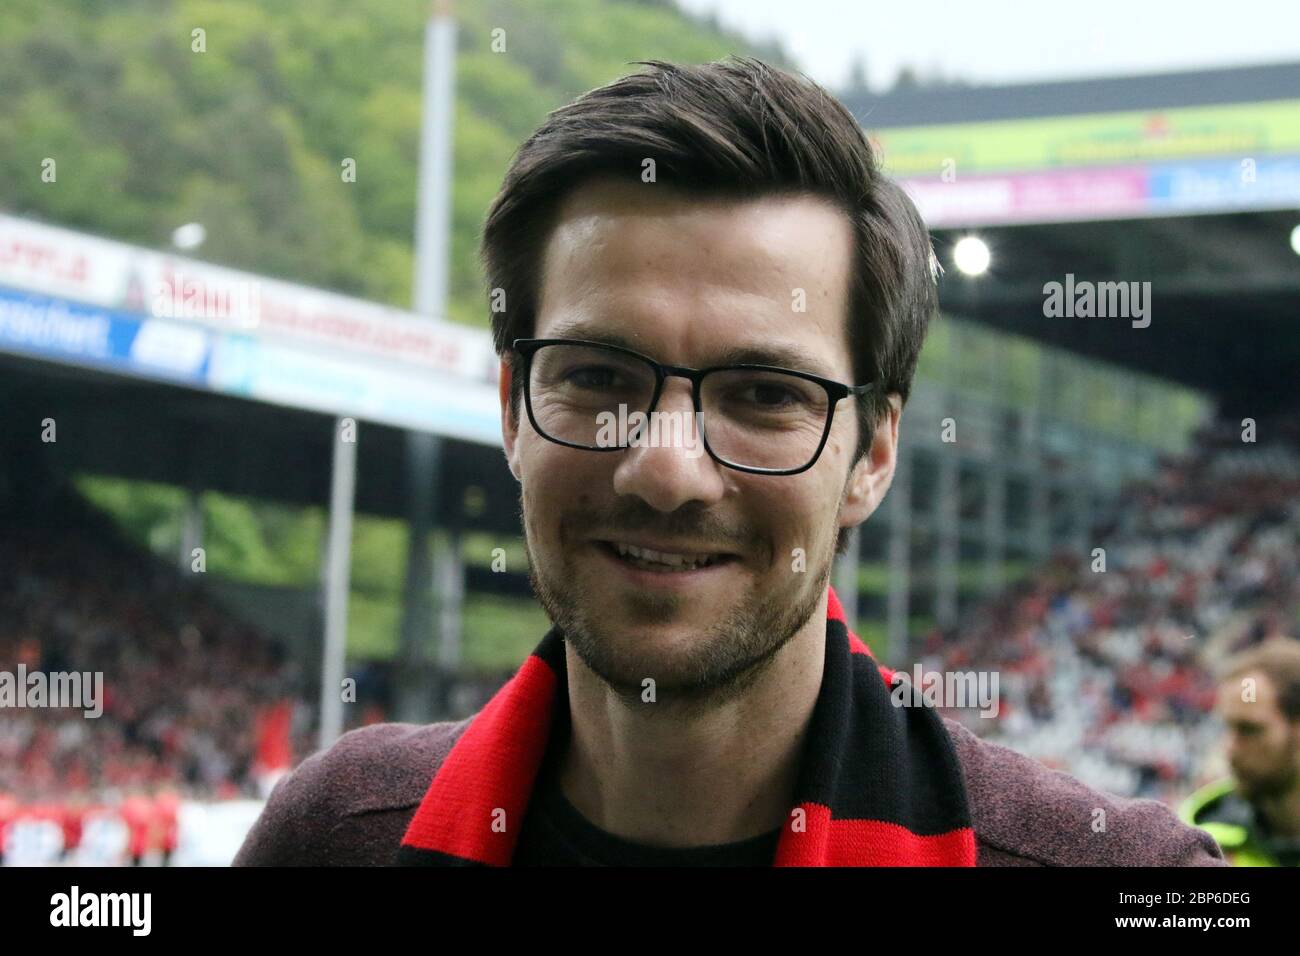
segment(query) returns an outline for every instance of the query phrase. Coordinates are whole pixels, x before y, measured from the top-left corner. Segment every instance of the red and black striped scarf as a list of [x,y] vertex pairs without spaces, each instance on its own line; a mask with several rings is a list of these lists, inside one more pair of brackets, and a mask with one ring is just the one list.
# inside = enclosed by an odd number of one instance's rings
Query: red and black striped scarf
[[[874,660],[865,644],[848,629],[843,610],[833,589],[828,589],[825,668],[795,789],[795,801],[779,838],[774,866],[974,866],[975,842],[958,758],[937,711],[927,706],[896,706],[891,699],[894,673]],[[568,708],[564,642],[554,627],[513,678],[476,715],[438,769],[402,840],[396,862],[405,865],[509,865],[559,707]]]

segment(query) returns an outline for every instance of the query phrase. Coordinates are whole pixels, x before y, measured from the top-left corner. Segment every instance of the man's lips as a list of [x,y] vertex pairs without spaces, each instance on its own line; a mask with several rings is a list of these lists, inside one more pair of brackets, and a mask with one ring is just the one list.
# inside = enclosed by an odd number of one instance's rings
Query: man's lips
[[594,542],[612,556],[628,564],[667,571],[687,571],[715,566],[738,559],[739,555],[692,542],[686,543],[650,542],[643,539],[614,538],[610,539],[599,539]]
[[[720,556],[706,563],[697,565],[683,562],[675,565],[648,561],[625,554],[620,554],[616,542],[591,541],[595,551],[608,566],[608,571],[602,573],[602,580],[611,588],[615,581],[646,593],[667,591],[678,592],[692,590],[709,582],[718,581],[732,574],[732,566],[740,567],[740,557],[733,555]],[[605,574],[612,574],[613,580],[605,579]]]
[[734,552],[695,542],[652,541],[636,537],[609,537],[595,539],[595,543],[615,552],[616,557],[627,558],[637,558],[671,567],[681,564],[718,563],[741,556]]

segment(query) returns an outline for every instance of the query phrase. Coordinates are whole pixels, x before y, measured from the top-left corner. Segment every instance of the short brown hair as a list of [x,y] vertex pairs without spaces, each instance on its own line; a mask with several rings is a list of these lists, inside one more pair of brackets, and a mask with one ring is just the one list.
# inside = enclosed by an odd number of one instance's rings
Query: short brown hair
[[[657,181],[691,193],[749,198],[782,193],[809,193],[833,200],[852,221],[855,245],[849,301],[849,330],[855,384],[878,383],[858,404],[859,438],[854,461],[867,453],[875,426],[888,411],[887,394],[897,393],[905,405],[929,322],[937,310],[938,266],[926,227],[906,193],[885,175],[860,125],[842,104],[806,76],[790,74],[754,58],[729,57],[709,64],[683,66],[656,60],[635,61],[646,68],[591,91],[553,112],[517,151],[487,217],[480,251],[489,290],[503,290],[506,309],[490,315],[496,352],[509,363],[511,342],[534,332],[544,249],[561,198],[586,180],[605,175],[639,183],[644,158],[654,158]],[[511,409],[517,421],[521,383],[512,377]]]
[[1218,680],[1226,681],[1252,673],[1264,674],[1278,690],[1280,710],[1289,721],[1300,721],[1300,642],[1284,637],[1271,639],[1239,653],[1228,659],[1218,670]]

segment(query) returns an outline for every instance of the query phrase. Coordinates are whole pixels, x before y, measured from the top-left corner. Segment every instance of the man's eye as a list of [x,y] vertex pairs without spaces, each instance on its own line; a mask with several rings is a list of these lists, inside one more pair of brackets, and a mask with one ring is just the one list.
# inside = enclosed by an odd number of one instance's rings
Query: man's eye
[[567,383],[580,388],[608,388],[618,384],[618,372],[611,367],[589,366],[571,370],[564,378]]
[[764,383],[758,383],[744,390],[743,397],[752,404],[762,407],[771,408],[783,407],[801,401],[801,397],[791,389],[783,386]]
[[759,380],[738,384],[728,392],[728,400],[736,406],[759,411],[780,411],[806,408],[813,402],[805,391],[790,383],[766,380]]

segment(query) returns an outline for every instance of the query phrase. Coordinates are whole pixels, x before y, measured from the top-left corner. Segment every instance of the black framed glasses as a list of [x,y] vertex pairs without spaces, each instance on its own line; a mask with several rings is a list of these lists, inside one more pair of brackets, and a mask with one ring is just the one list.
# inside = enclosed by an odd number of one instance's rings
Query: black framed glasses
[[[820,456],[830,432],[837,404],[846,397],[864,395],[874,384],[848,385],[806,372],[765,365],[727,365],[698,369],[661,363],[629,348],[579,339],[518,338],[511,347],[523,360],[524,404],[532,427],[544,438],[564,446],[595,451],[618,451],[638,444],[691,446],[698,441],[718,464],[751,474],[793,475],[810,469]],[[694,423],[686,422],[671,413],[655,413],[667,377],[684,377],[692,383]]]

